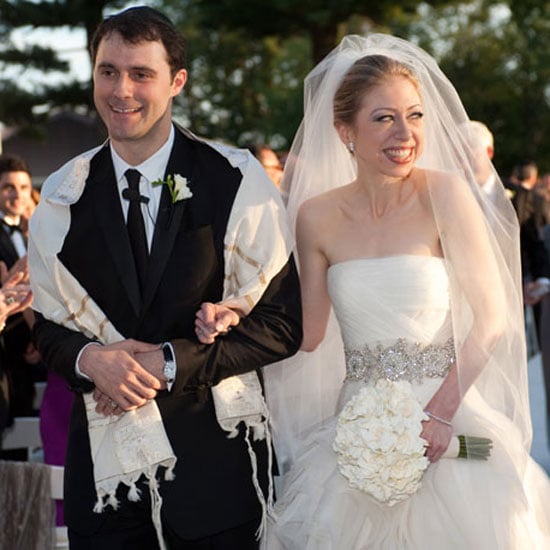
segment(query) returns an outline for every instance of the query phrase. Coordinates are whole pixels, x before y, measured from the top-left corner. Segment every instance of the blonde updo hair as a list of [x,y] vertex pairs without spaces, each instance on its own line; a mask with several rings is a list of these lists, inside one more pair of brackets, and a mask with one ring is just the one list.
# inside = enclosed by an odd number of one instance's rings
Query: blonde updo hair
[[334,125],[342,125],[353,126],[357,114],[360,109],[364,94],[380,83],[383,79],[393,76],[400,76],[409,79],[420,93],[418,80],[412,70],[406,65],[384,55],[368,55],[357,60],[346,73],[336,91],[333,103],[333,117]]

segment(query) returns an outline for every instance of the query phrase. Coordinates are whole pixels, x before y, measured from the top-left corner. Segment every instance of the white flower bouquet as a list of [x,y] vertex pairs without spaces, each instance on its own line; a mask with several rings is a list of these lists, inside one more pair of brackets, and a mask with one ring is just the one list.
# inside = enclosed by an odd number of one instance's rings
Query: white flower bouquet
[[[410,383],[405,381],[392,381],[381,379],[373,386],[364,386],[346,405],[339,415],[333,447],[336,453],[339,470],[352,487],[362,490],[380,502],[392,506],[416,492],[420,486],[422,477],[429,463],[424,454],[426,441],[420,437],[422,422],[428,418],[413,393]],[[445,456],[486,459],[490,452],[491,444],[489,439],[464,436],[454,436]]]

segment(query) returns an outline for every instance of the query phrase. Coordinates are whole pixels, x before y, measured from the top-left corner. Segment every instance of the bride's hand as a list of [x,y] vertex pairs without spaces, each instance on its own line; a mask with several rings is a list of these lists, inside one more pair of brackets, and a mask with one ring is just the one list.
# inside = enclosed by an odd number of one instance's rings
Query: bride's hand
[[448,448],[453,434],[452,427],[442,423],[437,420],[431,418],[427,421],[422,421],[423,429],[420,436],[427,441],[425,456],[433,463],[440,459]]
[[228,307],[216,304],[204,302],[196,314],[195,325],[195,330],[198,340],[204,344],[212,344],[217,336],[224,335],[231,330],[232,327],[238,325],[240,321],[238,313]]

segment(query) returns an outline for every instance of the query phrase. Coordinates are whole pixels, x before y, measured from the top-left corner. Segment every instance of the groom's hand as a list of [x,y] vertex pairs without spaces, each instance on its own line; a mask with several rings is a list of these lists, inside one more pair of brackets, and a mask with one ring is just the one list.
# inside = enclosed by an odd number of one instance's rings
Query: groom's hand
[[159,345],[156,345],[154,349],[136,353],[136,358],[144,369],[160,381],[160,389],[166,389],[167,386],[165,377],[163,373],[164,363],[164,355]]
[[87,346],[83,351],[78,365],[81,372],[91,378],[99,392],[96,397],[105,396],[98,401],[97,412],[104,414],[106,409],[118,407],[124,411],[133,410],[146,404],[148,400],[153,399],[161,387],[160,381],[143,367],[136,358],[136,354],[154,350],[158,350],[158,345],[141,342],[131,339],[104,346],[94,345]]

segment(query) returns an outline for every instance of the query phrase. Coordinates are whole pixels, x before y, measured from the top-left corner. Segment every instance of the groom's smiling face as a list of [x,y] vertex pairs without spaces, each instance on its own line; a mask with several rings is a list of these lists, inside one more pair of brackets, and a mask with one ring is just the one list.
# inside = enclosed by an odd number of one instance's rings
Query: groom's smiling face
[[187,73],[183,68],[172,75],[166,51],[161,41],[142,41],[134,44],[127,42],[117,33],[111,33],[104,38],[99,45],[93,71],[95,105],[108,130],[111,139],[117,150],[138,143],[140,148],[151,149],[150,154],[160,147],[167,137],[171,122],[171,108],[172,98],[180,92],[185,84]]

